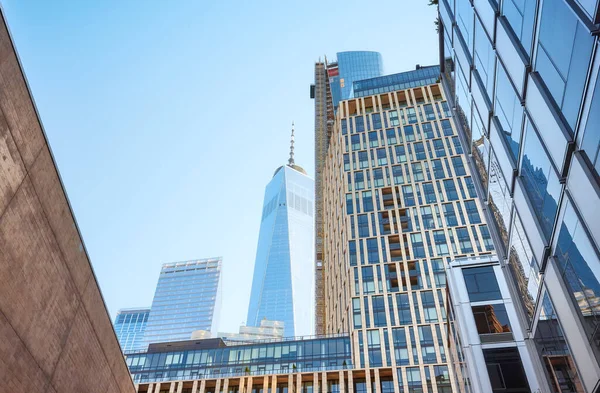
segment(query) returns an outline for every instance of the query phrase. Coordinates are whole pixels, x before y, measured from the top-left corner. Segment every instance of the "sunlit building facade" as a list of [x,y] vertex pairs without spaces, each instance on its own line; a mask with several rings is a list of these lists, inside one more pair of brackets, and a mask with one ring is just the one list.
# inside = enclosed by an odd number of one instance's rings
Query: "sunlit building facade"
[[161,270],[144,336],[144,344],[178,341],[190,339],[193,332],[199,330],[209,331],[214,337],[217,332],[220,313],[222,285],[222,257],[163,264]]
[[[525,340],[536,349],[535,371],[543,382],[540,390],[554,392],[596,392],[600,383],[600,303],[597,296],[600,291],[600,156],[600,56],[598,35],[600,18],[598,1],[568,0],[509,0],[497,1],[439,0],[441,56],[443,82],[458,119],[459,135],[469,148],[475,183],[484,203],[501,265],[512,297],[517,305],[519,328],[527,333]],[[499,379],[492,386],[495,392],[505,388]]]
[[122,309],[118,311],[113,326],[123,352],[139,350],[144,349],[144,335],[150,312],[150,308],[136,308],[132,309]]
[[287,337],[312,335],[314,331],[314,210],[314,182],[301,167],[294,163],[293,152],[293,132],[292,135],[292,149],[288,164],[277,168],[272,179],[266,187],[250,298],[246,325],[259,327],[263,319],[282,321],[284,325],[284,335]]

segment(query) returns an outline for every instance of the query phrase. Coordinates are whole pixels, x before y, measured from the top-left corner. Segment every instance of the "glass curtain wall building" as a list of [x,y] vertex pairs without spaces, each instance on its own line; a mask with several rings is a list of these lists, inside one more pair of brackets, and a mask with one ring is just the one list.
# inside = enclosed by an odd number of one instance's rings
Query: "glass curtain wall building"
[[192,332],[199,330],[204,330],[216,335],[219,321],[222,285],[221,283],[222,257],[211,258],[163,264],[156,289],[144,336],[144,344],[186,340],[191,338]]
[[347,51],[347,52],[337,52],[337,62],[329,63],[329,74],[332,98],[334,108],[337,108],[339,101],[351,98],[353,93],[353,82],[383,75],[383,62],[381,54],[377,52],[367,51]]
[[123,352],[139,350],[144,349],[144,336],[146,327],[150,312],[150,308],[137,308],[133,309],[122,309],[118,311],[114,323],[114,329]]
[[314,276],[313,272],[314,260],[314,182],[301,167],[294,163],[293,154],[293,130],[292,132],[292,148],[289,163],[277,169],[272,179],[266,187],[248,312],[247,325],[259,327],[262,319],[275,320],[284,322],[284,333],[286,337],[310,335],[314,333]]
[[500,258],[513,298],[518,305],[521,329],[528,332],[528,341],[537,348],[537,372],[547,381],[543,391],[564,392],[594,392],[600,382],[600,209],[600,156],[600,56],[598,35],[600,18],[598,1],[568,0],[439,0],[441,63],[444,84],[460,122],[460,135],[472,155],[475,182],[484,203]]

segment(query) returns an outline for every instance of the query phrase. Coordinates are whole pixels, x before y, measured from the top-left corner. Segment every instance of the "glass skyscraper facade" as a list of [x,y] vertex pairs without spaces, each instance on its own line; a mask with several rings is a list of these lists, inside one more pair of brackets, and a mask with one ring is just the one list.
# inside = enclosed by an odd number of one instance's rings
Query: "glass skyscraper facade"
[[[459,122],[460,136],[471,154],[470,166],[474,169],[474,179],[486,211],[512,298],[517,305],[519,326],[526,334],[526,342],[537,349],[536,371],[545,383],[541,390],[555,392],[595,392],[600,382],[600,179],[600,71],[599,31],[600,13],[598,1],[568,0],[439,0],[442,76]],[[500,381],[495,379],[492,388],[503,389]]]
[[284,321],[284,333],[285,337],[311,335],[314,331],[314,217],[314,182],[301,167],[294,164],[291,157],[289,165],[282,166],[277,169],[272,179],[266,187],[248,312],[247,325],[259,327],[262,319]]
[[144,349],[144,336],[146,327],[150,312],[150,308],[143,308],[139,309],[122,309],[118,311],[114,323],[114,328],[122,350],[124,352],[141,350]]
[[330,64],[329,71],[330,82],[333,105],[337,108],[339,101],[352,97],[353,87],[353,82],[383,75],[383,61],[380,53],[371,51],[347,51],[347,52],[337,52],[337,69],[334,63]]
[[197,330],[205,330],[216,336],[218,326],[221,302],[221,282],[222,258],[219,257],[163,264],[156,289],[149,316],[144,337],[144,344],[177,341],[190,339],[193,332]]

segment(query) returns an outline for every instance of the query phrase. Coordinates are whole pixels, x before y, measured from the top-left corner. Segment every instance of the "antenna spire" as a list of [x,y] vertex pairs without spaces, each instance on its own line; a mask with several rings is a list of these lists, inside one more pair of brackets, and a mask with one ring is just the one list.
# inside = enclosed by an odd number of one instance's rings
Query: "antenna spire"
[[292,122],[291,136],[290,145],[290,156],[288,161],[288,165],[291,166],[295,164],[294,157],[294,122]]

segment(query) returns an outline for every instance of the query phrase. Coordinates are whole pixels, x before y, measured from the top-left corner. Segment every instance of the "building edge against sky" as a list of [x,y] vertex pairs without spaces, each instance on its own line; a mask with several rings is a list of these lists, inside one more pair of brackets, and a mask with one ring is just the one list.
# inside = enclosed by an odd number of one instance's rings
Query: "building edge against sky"
[[146,307],[147,308],[130,308],[118,310],[113,326],[123,352],[133,351],[145,349],[144,336],[147,323],[151,309]]
[[[497,245],[501,276],[496,277],[506,284],[517,312],[513,328],[524,332],[524,342],[531,349],[533,369],[543,391],[596,392],[600,383],[600,225],[600,76],[599,26],[600,12],[598,1],[528,0],[519,2],[490,0],[469,2],[462,0],[439,0],[440,61],[444,85],[459,123],[460,135],[471,153],[469,162]],[[498,377],[493,379],[493,388],[500,388]]]
[[314,331],[314,277],[313,273],[314,257],[314,182],[294,160],[294,130],[292,125],[290,156],[287,165],[280,166],[275,172],[272,179],[266,187],[250,298],[246,324],[250,326],[259,327],[263,319],[284,322],[284,335],[287,337],[312,335]]

